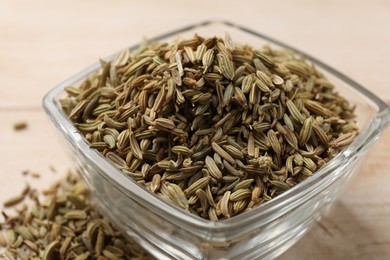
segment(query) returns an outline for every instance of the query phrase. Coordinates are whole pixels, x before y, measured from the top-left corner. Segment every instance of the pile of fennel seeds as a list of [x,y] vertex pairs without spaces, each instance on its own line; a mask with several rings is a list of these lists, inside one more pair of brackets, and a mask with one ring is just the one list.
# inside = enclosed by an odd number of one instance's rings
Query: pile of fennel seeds
[[348,101],[336,92],[333,85],[317,69],[291,50],[273,49],[267,45],[258,50],[246,45],[234,44],[229,36],[206,38],[196,35],[191,39],[169,43],[152,43],[144,45],[134,52],[122,51],[113,61],[101,61],[101,69],[87,78],[78,86],[70,86],[65,89],[69,96],[61,100],[62,107],[76,127],[90,143],[90,147],[98,150],[119,169],[157,196],[201,217],[215,221],[231,217],[262,204],[307,178],[323,167],[347,145],[352,142],[357,133],[353,108]]
[[150,260],[154,258],[135,242],[127,239],[113,226],[109,220],[99,214],[91,203],[90,195],[83,181],[76,175],[70,172],[66,177],[50,188],[45,190],[35,190],[28,185],[21,193],[3,202],[5,208],[2,212],[4,221],[0,223],[0,259],[14,260],[19,259],[25,260],[38,259],[48,260],[65,259],[84,260],[88,259],[107,260],[129,259],[134,260]]

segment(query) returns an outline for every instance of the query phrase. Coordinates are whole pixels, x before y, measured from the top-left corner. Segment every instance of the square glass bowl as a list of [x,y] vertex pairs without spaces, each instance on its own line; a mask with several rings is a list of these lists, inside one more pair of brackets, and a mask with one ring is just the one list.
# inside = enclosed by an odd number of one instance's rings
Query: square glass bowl
[[[299,51],[295,50],[316,66],[335,85],[337,90],[356,106],[357,120],[360,133],[353,142],[328,164],[309,178],[268,202],[252,210],[226,220],[214,222],[200,218],[164,201],[140,186],[132,179],[116,168],[97,151],[89,148],[89,144],[83,136],[72,124],[62,109],[58,100],[65,95],[64,88],[70,85],[75,85],[101,67],[98,63],[73,76],[50,91],[43,100],[44,109],[64,140],[72,160],[86,182],[98,207],[126,234],[137,241],[159,259],[241,259],[274,258],[288,249],[305,233],[314,221],[324,214],[345,187],[355,173],[359,162],[362,157],[388,125],[390,121],[390,109],[382,100],[355,82],[321,62]],[[283,43],[247,29],[228,22],[204,22],[174,31],[151,39],[161,41],[171,41],[178,38],[190,38],[196,33],[205,36],[224,35],[225,32],[229,33],[234,41],[251,45],[256,48],[268,43],[272,47],[294,49]],[[115,54],[107,58],[112,60]],[[130,50],[138,48],[133,45]]]

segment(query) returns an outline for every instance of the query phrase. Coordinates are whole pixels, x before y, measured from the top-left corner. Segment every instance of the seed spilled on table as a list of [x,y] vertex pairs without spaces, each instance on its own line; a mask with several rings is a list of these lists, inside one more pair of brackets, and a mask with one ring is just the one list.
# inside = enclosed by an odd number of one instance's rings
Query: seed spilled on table
[[[91,204],[88,192],[84,183],[75,175],[70,173],[53,187],[43,191],[38,191],[27,186],[22,192],[19,199],[12,199],[4,202],[4,206],[15,208],[16,214],[9,214],[2,210],[4,222],[0,224],[0,259],[41,259],[45,260],[58,259],[146,259],[153,259],[153,257],[132,240],[128,240],[119,232],[113,226],[108,220],[100,215]],[[28,202],[20,205],[23,200],[28,198]]]
[[20,131],[26,129],[28,126],[27,122],[23,121],[19,121],[19,122],[14,123],[13,127],[15,131]]

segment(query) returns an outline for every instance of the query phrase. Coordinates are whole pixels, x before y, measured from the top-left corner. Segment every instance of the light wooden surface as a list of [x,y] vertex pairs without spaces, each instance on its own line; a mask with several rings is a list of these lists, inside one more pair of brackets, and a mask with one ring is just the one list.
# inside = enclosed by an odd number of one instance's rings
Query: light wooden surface
[[[44,94],[56,84],[93,63],[99,58],[137,42],[144,36],[153,36],[191,23],[209,19],[222,19],[241,24],[279,39],[307,52],[341,71],[370,89],[385,100],[390,102],[390,2],[385,0],[357,1],[327,1],[323,0],[271,1],[129,1],[77,0],[59,1],[38,0],[34,1],[0,0],[0,151],[1,155],[0,186],[0,201],[21,191],[26,179],[43,188],[59,177],[69,164],[55,133],[41,107],[41,101]],[[327,217],[317,224],[292,248],[282,255],[279,259],[390,259],[390,156],[387,143],[390,139],[390,132],[388,129],[369,153],[357,176],[344,195]],[[29,125],[28,129],[18,132],[13,131],[13,123],[25,119]],[[41,173],[42,177],[34,180],[22,176],[21,172],[27,169]],[[52,174],[48,168],[53,164],[60,173]]]

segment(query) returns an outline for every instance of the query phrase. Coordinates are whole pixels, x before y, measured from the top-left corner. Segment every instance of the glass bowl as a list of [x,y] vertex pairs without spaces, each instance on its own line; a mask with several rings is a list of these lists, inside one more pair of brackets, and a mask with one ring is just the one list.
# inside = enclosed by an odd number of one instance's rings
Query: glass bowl
[[[268,202],[252,210],[226,220],[214,222],[200,218],[162,200],[137,184],[135,181],[116,168],[97,151],[89,148],[89,144],[72,124],[63,111],[58,101],[64,94],[64,87],[71,85],[75,85],[92,72],[99,69],[100,63],[95,64],[58,85],[45,96],[43,103],[46,112],[64,140],[72,160],[86,182],[98,207],[125,233],[137,241],[159,259],[241,259],[274,258],[288,249],[307,231],[313,222],[321,217],[345,188],[347,184],[356,172],[361,159],[390,122],[390,109],[382,100],[369,91],[345,76],[312,57],[296,50],[312,62],[335,85],[337,90],[356,106],[357,120],[360,133],[352,143],[324,167],[309,178]],[[235,41],[257,47],[268,44],[272,47],[294,49],[283,43],[229,22],[202,22],[151,39],[151,40],[170,41],[180,37],[191,37],[196,33],[205,36],[222,35],[227,31]],[[136,49],[137,45],[129,48]],[[112,59],[115,54],[107,58]]]

